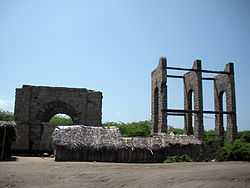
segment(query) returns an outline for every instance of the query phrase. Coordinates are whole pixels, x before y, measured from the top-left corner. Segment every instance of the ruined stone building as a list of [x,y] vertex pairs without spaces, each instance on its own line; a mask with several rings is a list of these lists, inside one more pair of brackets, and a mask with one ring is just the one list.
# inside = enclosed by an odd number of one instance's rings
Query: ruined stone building
[[[185,131],[187,135],[193,135],[199,139],[203,139],[204,125],[203,119],[205,114],[215,114],[215,131],[218,136],[224,138],[224,135],[228,140],[232,141],[236,138],[237,132],[234,69],[234,63],[226,64],[224,71],[217,71],[203,70],[201,61],[197,60],[193,63],[193,67],[189,69],[185,68],[171,67],[167,66],[166,58],[161,58],[157,68],[151,74],[151,91],[152,95],[151,102],[152,134],[157,135],[167,132],[167,125],[168,116],[183,116],[185,121],[184,125]],[[60,113],[69,115],[72,119],[74,124],[90,126],[101,126],[102,116],[102,93],[97,91],[75,88],[56,87],[34,86],[25,85],[21,88],[16,88],[15,113],[15,119],[17,126],[17,140],[14,149],[21,151],[39,152],[52,150],[51,143],[51,135],[56,127],[48,123],[53,116]],[[168,78],[175,78],[182,79],[184,84],[184,109],[168,109],[167,88]],[[208,111],[203,109],[203,89],[202,85],[204,80],[213,81],[214,85],[214,111]],[[183,76],[175,75],[169,75],[167,70],[176,70],[187,71]],[[224,93],[226,97],[226,111],[223,111],[223,97]],[[224,129],[223,115],[227,114],[227,127]],[[203,77],[203,73],[210,73],[217,75],[213,77]]]
[[14,113],[17,126],[17,132],[18,134],[15,149],[21,151],[39,152],[40,151],[51,151],[51,135],[55,127],[55,126],[48,124],[49,120],[55,115],[60,113],[69,115],[71,117],[74,124],[83,124],[89,126],[101,126],[102,116],[102,93],[97,91],[75,88],[55,87],[35,86],[25,85],[21,88],[16,89],[15,111]]
[[[191,69],[174,67],[168,67],[166,58],[160,58],[159,66],[151,73],[151,87],[152,85],[151,94],[152,97],[151,102],[151,116],[153,124],[153,133],[158,134],[167,130],[167,117],[171,115],[174,116],[183,116],[185,120],[184,126],[186,134],[191,135],[195,135],[197,138],[202,139],[204,130],[203,115],[206,114],[215,114],[215,131],[218,136],[224,138],[225,135],[228,140],[232,141],[236,138],[237,132],[236,109],[235,84],[234,75],[234,63],[227,63],[224,71],[217,71],[203,70],[200,59],[195,61]],[[167,78],[174,78],[183,79],[184,87],[184,109],[168,109],[167,92]],[[203,109],[203,89],[202,85],[204,80],[213,81],[214,87],[214,101],[215,111],[208,111]],[[167,70],[187,71],[187,73],[182,76],[176,75],[168,75]],[[226,136],[224,133],[223,118],[223,114],[227,114],[227,119]],[[226,97],[226,111],[223,111],[223,97],[224,93]],[[202,73],[206,73],[217,74],[213,77],[203,77]],[[194,122],[192,122],[192,116],[194,116]],[[194,103],[194,106],[192,110],[192,103]],[[175,92],[174,90],[169,92]]]

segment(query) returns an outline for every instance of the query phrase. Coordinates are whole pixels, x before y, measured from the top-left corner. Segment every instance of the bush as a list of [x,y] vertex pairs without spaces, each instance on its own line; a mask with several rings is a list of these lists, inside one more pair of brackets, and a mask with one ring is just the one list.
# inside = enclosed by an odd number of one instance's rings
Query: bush
[[217,149],[223,146],[224,142],[222,138],[218,137],[217,136],[215,133],[215,131],[211,130],[207,131],[205,131],[203,137],[204,144],[210,147],[213,147]]
[[0,120],[3,121],[14,121],[14,114],[12,112],[4,111],[0,110]]
[[238,137],[237,138],[243,141],[250,143],[250,131],[242,131],[238,133]]
[[175,128],[171,126],[169,126],[168,131],[168,132],[172,132],[176,135],[183,135],[185,133],[184,129],[179,128]]
[[72,119],[68,117],[65,117],[60,115],[56,115],[52,117],[49,122],[50,123],[54,125],[72,125],[73,123]]
[[114,122],[108,122],[103,124],[103,126],[114,126],[118,127],[122,135],[122,136],[129,137],[141,136],[144,137],[149,136],[151,132],[150,121],[141,121],[137,122],[126,123],[118,122],[120,123]]
[[209,131],[205,131],[203,137],[203,148],[202,152],[203,160],[208,161],[214,160],[218,155],[218,151],[221,151],[223,146],[224,146],[224,140],[216,135],[214,130],[207,130]]
[[212,141],[216,139],[216,135],[214,130],[207,130],[209,131],[205,131],[203,136],[203,140],[206,142],[208,142]]
[[183,162],[192,162],[192,159],[187,155],[180,155],[182,156],[175,155],[177,156],[169,156],[162,162],[164,163],[168,163]]
[[223,147],[219,150],[218,151],[216,155],[216,159],[219,161],[250,161],[250,143],[249,143],[245,141],[240,140],[242,139],[236,139],[232,144],[228,143],[225,143],[224,147]]

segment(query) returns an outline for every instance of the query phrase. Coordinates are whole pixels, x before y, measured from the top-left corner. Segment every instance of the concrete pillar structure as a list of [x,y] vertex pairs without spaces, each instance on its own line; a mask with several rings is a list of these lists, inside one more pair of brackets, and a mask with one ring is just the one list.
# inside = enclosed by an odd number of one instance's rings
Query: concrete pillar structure
[[159,134],[167,131],[167,117],[162,110],[167,108],[167,87],[166,83],[167,83],[166,75],[166,71],[167,61],[165,57],[161,57],[159,63],[157,67],[151,74],[151,116],[152,120],[153,128],[152,130],[153,134]]
[[225,93],[226,97],[226,112],[230,112],[227,116],[227,121],[226,136],[224,132],[223,119],[223,114],[216,114],[215,123],[215,129],[217,136],[224,138],[224,135],[230,141],[236,140],[235,139],[237,135],[237,131],[236,110],[236,102],[235,89],[234,68],[234,64],[232,63],[228,63],[225,67],[225,72],[228,72],[228,74],[224,74],[218,75],[214,77],[214,91],[215,111],[223,112],[223,96]]
[[[198,71],[193,71],[187,72],[184,76],[184,110],[193,110],[198,111],[198,113],[186,113],[185,116],[185,130],[188,135],[193,135],[200,139],[202,139],[204,130],[203,119],[203,112],[202,114],[203,108],[203,103],[202,82],[202,71],[201,73],[202,67],[201,62],[200,60],[196,60],[193,64],[192,70],[193,69],[194,69]],[[193,127],[192,123],[193,125],[192,114],[194,117],[194,127]],[[194,103],[193,109],[192,109],[192,105],[193,101]]]

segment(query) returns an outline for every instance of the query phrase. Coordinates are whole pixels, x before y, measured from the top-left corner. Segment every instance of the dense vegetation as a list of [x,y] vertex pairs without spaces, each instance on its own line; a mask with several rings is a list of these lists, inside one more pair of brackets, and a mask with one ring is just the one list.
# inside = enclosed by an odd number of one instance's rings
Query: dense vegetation
[[138,122],[125,123],[121,122],[108,122],[103,124],[103,126],[114,126],[118,127],[122,135],[126,137],[143,136],[145,137],[150,135],[151,130],[150,123],[152,122],[148,121],[140,121]]
[[213,157],[218,161],[250,161],[250,131],[243,131],[239,132],[237,139],[232,143],[230,143],[221,139],[217,137],[216,136],[214,131],[206,131],[204,135],[204,143],[205,149],[207,152],[207,156],[210,156],[209,155]]
[[186,132],[183,131],[185,130],[180,128],[175,128],[171,126],[168,127],[168,132],[171,132],[175,134],[176,135],[182,135]]
[[69,117],[61,115],[56,115],[52,117],[49,122],[50,123],[54,125],[72,125],[73,123],[72,119]]
[[250,161],[250,131],[243,131],[238,134],[238,138],[232,143],[224,142],[223,146],[220,148],[218,150],[216,154],[216,159],[219,161]]
[[[229,143],[217,137],[216,136],[214,130],[209,130],[204,133],[204,144],[203,155],[205,156],[206,160],[210,160],[215,159],[219,161],[240,160],[246,161],[250,161],[250,131],[243,131],[239,132],[237,139],[233,143]],[[140,136],[146,137],[150,135],[151,129],[151,121],[140,121],[138,122],[132,122],[128,123],[118,122],[108,122],[103,124],[103,126],[114,126],[118,127],[122,135],[127,137]],[[57,115],[51,118],[50,123],[57,125],[68,125],[72,124],[71,118],[65,116]],[[11,121],[15,119],[13,113],[0,110],[0,121]],[[170,156],[166,158],[165,162],[191,161],[188,156]],[[169,132],[172,132],[177,135],[184,134],[184,129],[176,128],[169,126]]]
[[12,112],[4,111],[0,110],[0,121],[14,121],[14,114]]

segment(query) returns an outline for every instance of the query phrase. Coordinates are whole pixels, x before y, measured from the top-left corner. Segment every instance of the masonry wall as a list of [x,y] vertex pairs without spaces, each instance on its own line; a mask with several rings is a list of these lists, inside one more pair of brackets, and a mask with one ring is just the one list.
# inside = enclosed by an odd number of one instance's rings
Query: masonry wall
[[34,86],[29,86],[25,85],[21,88],[16,88],[15,115],[15,120],[17,124],[17,130],[18,134],[17,141],[14,147],[17,150],[22,150],[37,151],[44,150],[44,148],[49,148],[48,144],[41,140],[46,140],[46,136],[49,143],[51,133],[53,132],[53,128],[51,129],[46,122],[49,122],[50,118],[59,113],[63,113],[69,115],[72,119],[74,124],[82,124],[90,126],[101,126],[102,114],[102,93],[97,91],[75,88],[56,87]]
[[[151,118],[153,127],[151,132],[154,134],[158,134],[165,131],[167,128],[167,114],[165,114],[167,108],[167,77],[183,78],[184,82],[184,110],[179,110],[179,114],[169,113],[169,115],[179,115],[184,116],[185,131],[187,135],[193,135],[199,139],[203,138],[204,129],[203,114],[215,114],[215,131],[218,137],[222,138],[226,137],[228,141],[233,141],[237,136],[237,128],[236,105],[234,70],[234,64],[232,63],[226,64],[224,71],[218,71],[202,70],[201,60],[196,60],[193,64],[192,69],[187,69],[172,67],[168,69],[171,69],[185,71],[190,71],[183,75],[185,76],[175,75],[167,75],[167,59],[162,57],[156,69],[151,74]],[[215,110],[203,110],[203,90],[202,81],[205,80],[214,81],[214,92]],[[214,77],[202,77],[203,72],[205,73],[218,74]],[[223,122],[223,114],[227,114],[227,122]],[[223,104],[223,95],[226,95],[226,104]],[[223,112],[223,105],[226,105],[226,112]],[[226,130],[226,136],[224,125],[227,125]],[[165,112],[163,112],[164,108]]]
[[167,104],[167,88],[166,81],[167,83],[166,74],[166,69],[167,63],[166,58],[162,57],[161,56],[159,63],[157,67],[151,74],[151,117],[153,126],[152,130],[153,134],[158,134],[167,130],[167,119],[162,110],[166,108]]
[[[214,77],[214,87],[215,107],[215,111],[220,112],[224,111],[223,110],[223,105],[226,105],[226,111],[230,113],[227,116],[227,122],[223,122],[223,114],[221,113],[216,114],[215,123],[215,131],[218,136],[224,138],[224,135],[228,140],[232,141],[236,138],[237,134],[237,130],[236,111],[236,105],[235,88],[234,71],[234,67],[233,63],[226,64],[224,72],[228,72],[228,74],[218,75]],[[223,104],[223,97],[224,93],[226,97],[226,104]],[[224,129],[225,129],[223,125],[223,124],[227,125],[226,130],[226,134],[225,136]]]
[[[197,138],[201,139],[203,135],[204,130],[203,119],[203,112],[202,114],[203,108],[203,103],[202,82],[202,75],[200,71],[193,71],[186,73],[184,76],[184,109],[186,110],[193,110],[198,111],[201,113],[186,113],[185,116],[185,129],[187,134],[190,135],[194,134]],[[202,69],[200,60],[196,60],[193,65],[192,69],[198,70]],[[192,122],[192,114],[194,117],[194,122]],[[193,109],[192,108],[192,102],[194,102],[194,104]],[[193,126],[192,124],[194,124],[194,128]]]

